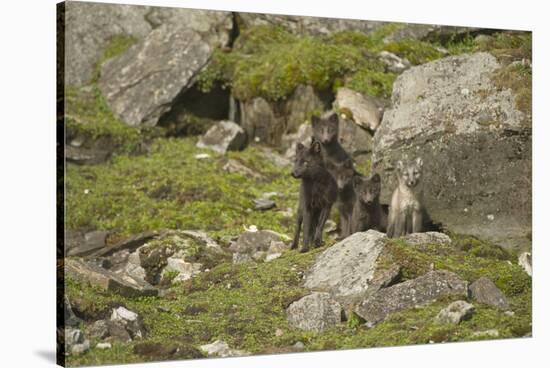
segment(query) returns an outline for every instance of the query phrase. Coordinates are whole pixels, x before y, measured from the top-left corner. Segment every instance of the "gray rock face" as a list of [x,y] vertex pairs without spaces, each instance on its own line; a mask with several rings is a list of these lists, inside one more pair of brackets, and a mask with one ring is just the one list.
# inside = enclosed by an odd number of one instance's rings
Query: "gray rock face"
[[67,274],[82,282],[86,282],[103,290],[107,290],[116,292],[124,296],[130,297],[139,296],[154,296],[158,295],[158,290],[145,281],[133,278],[128,275],[118,275],[110,271],[88,262],[77,259],[66,258],[65,261],[65,270]]
[[284,242],[289,240],[285,236],[269,230],[262,230],[258,231],[247,231],[240,235],[236,242],[232,243],[228,250],[233,251],[233,263],[241,263],[253,260],[260,261],[271,260],[281,255],[288,247]]
[[505,310],[509,309],[509,303],[504,295],[491,280],[486,277],[481,277],[470,285],[469,290],[473,298],[478,302],[493,306],[500,309]]
[[371,280],[375,274],[377,260],[384,247],[385,234],[372,230],[355,233],[319,254],[314,264],[306,275],[304,287],[316,290],[322,290],[328,292],[341,302],[345,303],[360,299],[366,295],[372,285]]
[[423,180],[426,184],[424,193],[426,209],[435,223],[443,223],[449,230],[459,233],[468,233],[504,246],[511,246],[528,241],[527,235],[531,230],[531,121],[515,107],[515,96],[511,90],[497,90],[491,79],[493,74],[500,66],[495,58],[486,52],[449,57],[409,69],[399,76],[394,84],[392,99],[394,107],[385,111],[383,119],[374,137],[373,165],[375,170],[381,173],[383,183],[381,201],[387,203],[396,184],[394,170],[396,161],[408,155],[410,159],[420,156],[424,160]]
[[193,83],[196,76],[206,63],[212,52],[212,46],[202,39],[200,34],[181,25],[169,25],[165,24],[152,31],[140,42],[132,47],[120,56],[110,60],[102,66],[99,84],[101,90],[114,114],[127,124],[131,126],[154,126],[158,121],[161,115],[168,111],[174,98]]
[[378,127],[382,118],[382,112],[374,99],[368,96],[347,88],[343,87],[338,89],[335,102],[335,107],[339,109],[346,109],[350,111],[352,115],[350,118],[361,127],[375,131]]
[[333,300],[329,293],[314,292],[289,305],[287,309],[287,319],[291,326],[304,330],[319,332],[336,325],[341,322],[342,314],[342,307],[337,301]]
[[340,117],[339,118],[339,141],[343,148],[357,161],[368,156],[369,157],[372,152],[373,146],[373,139],[371,134],[351,120]]
[[436,317],[435,320],[436,323],[447,324],[457,324],[464,320],[470,319],[475,310],[474,306],[471,304],[461,300],[452,303],[448,306],[440,311]]
[[289,31],[296,34],[317,35],[327,35],[346,30],[367,33],[371,33],[378,29],[386,23],[381,22],[361,20],[309,17],[305,16],[298,17],[283,15],[262,14],[252,13],[238,13],[245,27],[264,25],[273,25],[283,27]]
[[300,125],[304,123],[311,113],[315,111],[324,110],[327,106],[322,97],[314,91],[313,87],[306,85],[298,85],[295,90],[286,100],[273,102],[267,100],[262,97],[256,97],[247,101],[241,101],[240,105],[241,111],[241,124],[246,131],[250,139],[276,146],[280,145],[284,134],[296,132]]
[[145,20],[145,16],[148,11],[148,7],[141,6],[75,2],[66,2],[66,39],[65,52],[66,56],[65,73],[65,82],[70,85],[80,86],[86,84],[91,79],[95,64],[101,56],[110,39],[117,35],[124,35],[139,38],[146,36],[152,29],[150,24]]
[[149,7],[149,10],[145,17],[154,29],[164,24],[179,25],[184,25],[188,28],[197,32],[210,44],[216,47],[221,47],[226,46],[229,40],[233,25],[231,12],[193,9],[162,7]]
[[527,252],[522,252],[518,258],[518,263],[525,271],[529,276],[532,276],[532,260],[531,253]]
[[419,305],[430,302],[442,295],[460,295],[467,297],[468,293],[467,288],[467,283],[454,273],[447,271],[432,271],[415,279],[406,281],[387,288],[381,289],[373,295],[367,298],[356,307],[355,312],[369,323],[374,324],[380,322],[385,319],[387,315]]
[[232,16],[230,12],[189,9],[113,4],[71,2],[66,4],[66,49],[65,80],[67,84],[78,86],[84,85],[90,81],[96,64],[102,55],[105,48],[113,37],[121,35],[132,37],[139,40],[145,37],[154,29],[164,24],[173,25],[183,25],[187,28],[196,31],[205,41],[214,46],[225,46],[229,40],[230,33],[232,29]]
[[221,121],[209,129],[206,133],[197,143],[197,147],[211,149],[221,154],[225,154],[229,150],[241,150],[245,148],[247,141],[247,137],[245,132],[242,127],[231,121]]

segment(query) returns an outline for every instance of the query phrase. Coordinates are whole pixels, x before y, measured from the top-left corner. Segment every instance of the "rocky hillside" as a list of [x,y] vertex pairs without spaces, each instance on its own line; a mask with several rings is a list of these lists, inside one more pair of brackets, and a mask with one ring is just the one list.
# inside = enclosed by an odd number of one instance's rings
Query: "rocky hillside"
[[[531,33],[479,29],[233,13],[71,2],[66,5],[65,70],[66,187],[65,248],[59,254],[59,272],[65,271],[64,300],[66,328],[63,332],[68,365],[90,365],[176,359],[430,343],[531,336]],[[325,246],[305,254],[290,250],[300,183],[289,175],[295,144],[311,138],[310,117],[331,110],[339,112],[341,144],[351,153],[361,174],[379,173],[382,177],[382,203],[387,203],[395,183],[394,162],[404,156],[424,158],[427,210],[440,230],[392,240],[373,230],[336,241],[337,210],[327,224]]]

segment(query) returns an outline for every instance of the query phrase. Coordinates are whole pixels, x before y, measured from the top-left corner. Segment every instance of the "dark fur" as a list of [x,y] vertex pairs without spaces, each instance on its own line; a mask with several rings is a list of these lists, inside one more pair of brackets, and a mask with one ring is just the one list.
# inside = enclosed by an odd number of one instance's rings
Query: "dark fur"
[[329,216],[331,208],[336,199],[337,193],[337,189],[336,182],[327,170],[324,163],[321,151],[321,144],[317,141],[313,140],[312,145],[308,148],[299,143],[296,145],[296,156],[292,176],[301,179],[300,195],[298,208],[296,228],[294,238],[291,249],[297,248],[299,243],[301,228],[303,222],[303,244],[300,250],[302,252],[308,251],[312,243],[316,247],[322,245],[322,234],[325,223]]
[[380,196],[381,186],[380,177],[377,173],[368,178],[357,176],[353,178],[353,185],[356,195],[356,200],[353,208],[352,221],[352,232],[358,232],[373,229],[382,232],[386,232],[388,212],[380,203]]
[[339,123],[338,116],[335,112],[329,116],[330,117],[324,119],[314,116],[312,118],[312,130],[314,139],[320,142],[322,146],[323,159],[329,168],[330,164],[341,163],[351,158],[338,141]]
[[340,237],[344,238],[352,234],[352,213],[356,197],[352,182],[353,178],[359,175],[354,169],[352,160],[349,159],[341,163],[334,163],[329,167],[329,171],[333,176],[337,184],[338,192],[336,206],[339,212],[340,224]]

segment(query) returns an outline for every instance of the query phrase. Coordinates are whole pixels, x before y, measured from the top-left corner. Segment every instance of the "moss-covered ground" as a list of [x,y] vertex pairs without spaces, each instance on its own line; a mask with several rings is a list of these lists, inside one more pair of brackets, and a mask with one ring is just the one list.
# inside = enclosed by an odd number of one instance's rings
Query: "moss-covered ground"
[[[234,265],[226,258],[217,259],[209,270],[190,280],[171,286],[164,297],[126,298],[66,279],[66,292],[77,306],[77,312],[89,317],[85,324],[107,316],[112,306],[124,305],[142,316],[148,329],[145,339],[127,343],[113,343],[113,349],[101,350],[93,347],[83,355],[67,357],[70,366],[138,362],[151,360],[202,357],[198,346],[222,338],[233,348],[261,354],[293,351],[292,345],[301,340],[307,351],[418,344],[486,339],[491,336],[476,336],[474,332],[497,329],[501,338],[523,337],[531,331],[531,280],[516,263],[518,256],[471,237],[452,234],[453,244],[412,246],[397,240],[388,241],[380,267],[394,263],[402,265],[402,280],[411,279],[433,268],[451,270],[471,283],[481,276],[490,277],[509,299],[514,315],[474,302],[476,311],[471,319],[456,325],[436,325],[432,318],[453,299],[443,298],[431,304],[397,313],[370,329],[354,318],[320,334],[293,329],[285,319],[285,307],[308,292],[302,286],[302,277],[317,254],[333,244],[332,239],[322,248],[303,254],[291,250],[272,262]],[[253,145],[241,152],[231,152],[226,157],[195,147],[196,137],[166,138],[163,129],[141,130],[128,127],[112,115],[94,81],[90,86],[67,91],[67,130],[96,140],[109,139],[117,146],[112,160],[95,166],[66,166],[66,229],[103,229],[111,231],[110,242],[142,231],[158,229],[196,229],[205,231],[223,244],[227,236],[236,236],[251,224],[292,236],[294,216],[286,213],[288,208],[295,212],[299,183],[290,176],[290,168],[276,166],[266,159],[261,148]],[[384,49],[406,57],[415,65],[443,56],[437,47],[442,45],[453,54],[483,50],[492,51],[503,63],[502,75],[495,75],[496,86],[522,91],[519,106],[530,106],[530,68],[512,62],[530,56],[530,36],[509,34],[498,35],[481,45],[469,37],[439,45],[416,41],[384,43],[383,39],[396,25],[390,25],[370,37],[346,31],[327,38],[296,37],[281,29],[261,28],[242,31],[231,52],[216,51],[210,65],[200,77],[201,87],[207,90],[217,83],[229,85],[237,98],[261,96],[274,100],[286,97],[300,83],[308,83],[319,89],[333,89],[342,85],[379,97],[389,97],[395,75],[385,72],[383,65],[369,55]],[[262,175],[260,179],[237,173],[227,173],[221,168],[229,157]],[[275,210],[255,211],[252,200],[267,192],[277,192]],[[136,41],[129,39],[115,39],[107,49],[104,60],[121,52]],[[368,161],[358,169],[366,174],[370,168]],[[210,158],[196,159],[199,153],[208,153]],[[148,150],[140,149],[146,141]]]

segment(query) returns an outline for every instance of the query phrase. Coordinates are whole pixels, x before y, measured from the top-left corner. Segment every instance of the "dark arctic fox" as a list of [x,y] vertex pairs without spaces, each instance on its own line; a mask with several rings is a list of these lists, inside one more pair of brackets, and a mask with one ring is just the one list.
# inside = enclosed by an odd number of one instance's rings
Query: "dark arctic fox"
[[397,161],[397,166],[398,186],[394,191],[391,199],[387,233],[388,237],[397,237],[411,233],[422,232],[425,227],[426,217],[423,205],[423,183],[421,179],[422,173],[423,162],[421,158],[417,158],[416,160],[404,163],[401,161]]
[[388,213],[380,203],[381,180],[379,174],[375,174],[368,178],[357,176],[353,177],[353,187],[355,192],[356,198],[353,209],[352,220],[352,232],[358,232],[373,229],[377,230],[381,232],[386,232]]
[[350,158],[345,161],[331,164],[329,170],[333,176],[337,184],[338,192],[336,206],[339,212],[340,222],[340,237],[345,238],[353,233],[352,224],[352,215],[354,204],[356,200],[356,196],[352,182],[355,177],[359,177],[359,173],[356,172],[353,166],[353,162]]
[[299,142],[296,147],[296,156],[292,176],[301,180],[300,194],[296,226],[293,242],[291,248],[293,249],[298,247],[302,223],[303,223],[303,244],[300,250],[302,252],[308,251],[312,243],[316,247],[322,245],[322,236],[323,228],[330,213],[331,208],[336,199],[337,193],[337,189],[336,182],[327,170],[324,163],[321,151],[321,146],[320,142],[313,140],[310,147],[306,147]]
[[325,162],[328,166],[332,163],[336,163],[343,162],[351,158],[338,141],[339,123],[338,116],[336,113],[332,113],[328,118],[322,118],[315,116],[312,117],[312,130],[314,139],[320,142],[322,146],[322,151]]

